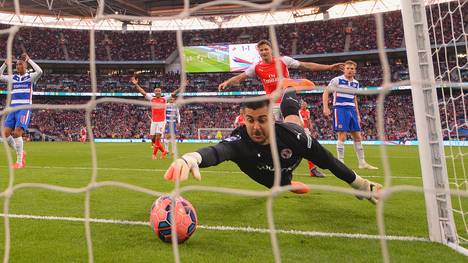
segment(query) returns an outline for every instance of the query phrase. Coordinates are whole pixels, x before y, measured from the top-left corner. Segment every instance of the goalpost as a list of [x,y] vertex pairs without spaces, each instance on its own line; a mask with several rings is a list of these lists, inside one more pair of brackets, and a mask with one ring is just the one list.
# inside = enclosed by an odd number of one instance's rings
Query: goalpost
[[[424,0],[401,0],[404,32],[412,91],[413,103],[419,147],[419,151],[425,198],[429,236],[431,241],[446,244],[462,253],[468,255],[468,250],[460,246],[460,240],[457,235],[453,212],[450,187],[445,154],[437,88],[440,80],[436,83],[433,64],[428,22],[426,16],[426,8]],[[448,87],[459,86],[449,80]],[[435,32],[435,25],[431,22],[431,27]],[[463,8],[458,1],[458,9]],[[437,57],[436,63],[441,63]],[[436,42],[435,49],[439,48]],[[463,95],[463,86],[460,91]],[[444,100],[443,107],[447,105]],[[462,212],[463,222],[465,216]],[[447,127],[450,135],[450,127]],[[465,46],[466,44],[466,33],[465,35]],[[457,44],[456,39],[453,44]]]

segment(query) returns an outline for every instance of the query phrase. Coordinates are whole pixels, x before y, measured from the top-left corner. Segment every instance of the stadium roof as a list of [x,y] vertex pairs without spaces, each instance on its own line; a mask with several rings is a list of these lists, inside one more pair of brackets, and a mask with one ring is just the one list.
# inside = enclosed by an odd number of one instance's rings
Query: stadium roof
[[[99,0],[20,0],[20,9],[22,13],[35,15],[68,16],[92,18],[97,14]],[[104,14],[117,14],[140,16],[173,16],[178,14],[184,10],[184,0],[108,0],[104,2]],[[283,1],[273,1],[279,4],[276,10],[291,10],[315,7],[325,11],[336,4],[352,2],[364,1],[362,0],[285,0]],[[201,16],[213,16],[242,14],[262,11],[255,8],[233,3],[228,3],[228,1],[223,1],[224,3],[199,10],[192,15]],[[11,13],[15,12],[14,1],[0,0],[0,5],[3,10]],[[190,0],[190,8],[213,1],[207,0]],[[271,4],[273,0],[251,0],[246,2],[259,5]]]
[[[264,0],[243,1],[235,0],[231,1],[225,0],[216,1],[202,0],[190,0],[190,9],[184,9],[184,0],[134,0],[130,1],[124,0],[20,0],[0,0],[0,23],[25,26],[33,26],[59,28],[107,30],[139,30],[143,31],[188,30],[246,27],[297,23],[377,13],[396,10],[400,10],[400,1],[396,0]],[[428,3],[445,2],[449,0],[424,0]],[[105,2],[101,9],[97,3]],[[19,9],[14,7],[16,2],[20,4]],[[100,11],[104,12],[99,15]]]

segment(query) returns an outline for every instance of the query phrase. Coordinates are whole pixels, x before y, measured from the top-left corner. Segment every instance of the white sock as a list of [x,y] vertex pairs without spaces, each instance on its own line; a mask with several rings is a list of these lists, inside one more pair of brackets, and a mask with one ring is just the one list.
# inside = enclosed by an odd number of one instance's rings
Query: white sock
[[14,138],[15,144],[16,144],[17,160],[16,162],[21,164],[22,163],[23,155],[23,139],[20,135],[20,137]]
[[354,144],[354,148],[358,159],[359,164],[361,165],[366,163],[365,160],[364,152],[363,147],[361,142],[356,142],[355,140]]
[[7,142],[10,147],[16,151],[16,144],[14,138],[10,135],[11,136],[7,137]]
[[167,139],[165,139],[164,142],[164,147],[167,152],[169,152],[169,146],[170,142],[169,144],[170,141]]
[[337,152],[337,156],[338,160],[342,162],[343,164],[344,162],[344,150],[345,150],[344,146],[344,142],[338,141],[337,142],[337,146],[336,144]]

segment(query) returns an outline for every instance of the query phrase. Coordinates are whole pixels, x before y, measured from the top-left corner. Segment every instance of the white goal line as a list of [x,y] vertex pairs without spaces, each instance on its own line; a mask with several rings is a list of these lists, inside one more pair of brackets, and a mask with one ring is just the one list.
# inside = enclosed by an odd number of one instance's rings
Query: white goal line
[[[412,236],[400,236],[386,235],[382,237],[377,235],[354,233],[336,233],[312,231],[292,230],[286,230],[276,229],[275,232],[281,234],[296,235],[314,237],[334,237],[343,238],[366,239],[378,240],[381,239],[397,241],[408,241],[431,242],[428,238]],[[216,231],[227,231],[253,233],[270,233],[270,230],[266,228],[242,227],[230,226],[218,226],[198,225],[197,228]],[[73,217],[49,216],[30,215],[20,214],[8,214],[8,218],[38,220],[61,221],[85,222],[85,218]],[[150,222],[140,221],[132,221],[124,220],[106,219],[90,218],[89,222],[106,224],[129,225],[135,225],[150,226]],[[0,213],[0,217],[5,217],[6,214]]]

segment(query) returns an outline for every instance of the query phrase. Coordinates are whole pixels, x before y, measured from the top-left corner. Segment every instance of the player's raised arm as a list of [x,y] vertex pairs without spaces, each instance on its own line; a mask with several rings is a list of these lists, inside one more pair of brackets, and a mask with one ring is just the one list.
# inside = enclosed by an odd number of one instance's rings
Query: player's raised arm
[[221,91],[225,89],[229,86],[233,84],[242,82],[243,81],[248,77],[247,73],[244,72],[231,78],[223,82],[218,86],[218,90]]
[[6,61],[5,59],[5,61],[0,68],[0,80],[5,82],[8,81],[8,75],[4,75],[5,70],[6,70],[8,65],[12,63],[7,59]]
[[183,87],[180,87],[178,88],[172,92],[170,96],[173,98],[176,98],[180,92],[182,88]]
[[311,62],[300,62],[299,66],[298,68],[303,70],[316,71],[342,71],[344,68],[344,63],[337,63],[329,65],[324,64],[320,64]]
[[21,56],[21,60],[25,61],[25,62],[29,63],[34,70],[36,72],[34,72],[30,74],[33,81],[37,81],[43,73],[43,71],[40,66],[35,63],[26,53],[23,53]]
[[132,77],[130,82],[132,83],[138,92],[142,94],[146,99],[147,95],[147,94],[143,88],[139,85],[138,80],[136,77]]

